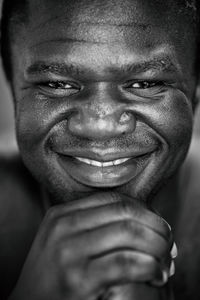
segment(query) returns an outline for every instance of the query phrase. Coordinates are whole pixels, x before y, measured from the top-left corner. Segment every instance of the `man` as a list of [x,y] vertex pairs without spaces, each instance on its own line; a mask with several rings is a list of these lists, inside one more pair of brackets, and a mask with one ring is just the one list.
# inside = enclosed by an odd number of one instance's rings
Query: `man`
[[[174,293],[177,299],[199,299],[198,272],[199,250],[198,225],[198,209],[199,189],[197,180],[199,172],[198,160],[190,161],[181,169],[190,144],[194,113],[197,101],[196,93],[198,80],[197,56],[199,4],[194,1],[129,0],[105,1],[77,0],[34,0],[14,1],[4,0],[2,25],[2,56],[6,74],[12,90],[15,108],[16,130],[20,156],[2,156],[1,162],[0,231],[1,254],[0,261],[2,298],[13,300],[115,299],[172,299]],[[174,278],[174,259],[177,254],[174,239],[178,245],[179,251]]]

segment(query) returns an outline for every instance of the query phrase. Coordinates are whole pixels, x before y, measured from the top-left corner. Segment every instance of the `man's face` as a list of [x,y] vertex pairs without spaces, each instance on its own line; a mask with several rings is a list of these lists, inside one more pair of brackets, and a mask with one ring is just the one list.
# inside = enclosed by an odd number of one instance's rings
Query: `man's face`
[[195,47],[191,31],[184,15],[180,15],[175,4],[161,1],[129,0],[108,1],[78,0],[68,1],[40,0],[30,1],[30,21],[21,32],[13,46],[13,60],[14,74],[13,83],[16,100],[16,122],[17,136],[21,154],[25,163],[37,179],[45,185],[58,201],[67,201],[101,189],[113,188],[130,196],[144,199],[174,172],[183,160],[187,152],[191,136],[193,119],[192,100],[195,89],[194,61]]

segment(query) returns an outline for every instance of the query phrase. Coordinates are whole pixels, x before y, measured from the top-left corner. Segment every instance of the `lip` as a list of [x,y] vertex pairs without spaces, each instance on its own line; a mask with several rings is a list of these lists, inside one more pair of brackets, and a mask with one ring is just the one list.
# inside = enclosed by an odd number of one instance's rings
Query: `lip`
[[75,149],[68,149],[65,151],[59,148],[51,149],[59,155],[67,156],[72,157],[80,157],[84,158],[98,161],[102,162],[106,162],[130,157],[135,158],[149,154],[157,150],[159,146],[158,144],[152,144],[152,145],[145,149],[145,147],[143,150],[139,149],[129,150],[130,151],[117,150],[114,148],[104,149],[96,148],[96,147],[88,149],[83,148],[74,150]]
[[[125,184],[140,174],[145,168],[148,164],[152,157],[155,153],[157,149],[152,150],[145,153],[141,152],[134,155],[128,155],[126,154],[119,156],[119,154],[115,155],[107,155],[103,160],[101,155],[101,160],[97,159],[98,154],[97,156],[94,152],[93,155],[88,155],[76,153],[76,154],[72,156],[58,153],[58,160],[61,167],[71,177],[76,181],[80,183],[91,187],[106,188],[111,188]],[[76,159],[76,157],[84,158],[101,162],[105,162],[112,161],[120,159],[129,158],[129,159],[121,164],[103,167],[91,165]]]

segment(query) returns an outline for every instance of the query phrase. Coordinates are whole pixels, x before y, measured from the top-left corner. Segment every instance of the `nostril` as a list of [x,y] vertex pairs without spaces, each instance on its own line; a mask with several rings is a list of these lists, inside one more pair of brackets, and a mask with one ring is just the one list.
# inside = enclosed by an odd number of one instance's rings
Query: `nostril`
[[129,122],[133,117],[131,113],[129,112],[124,112],[121,116],[119,122],[122,124]]

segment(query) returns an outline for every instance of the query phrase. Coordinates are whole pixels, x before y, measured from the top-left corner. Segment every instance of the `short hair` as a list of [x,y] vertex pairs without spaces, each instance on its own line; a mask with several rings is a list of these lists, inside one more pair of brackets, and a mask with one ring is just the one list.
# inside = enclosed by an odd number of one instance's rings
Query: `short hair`
[[[12,81],[12,74],[11,51],[11,44],[13,40],[13,35],[12,33],[14,29],[16,33],[17,28],[24,24],[28,21],[28,0],[3,0],[2,9],[1,28],[0,26],[1,32],[1,50],[0,48],[2,59],[3,67],[8,81]],[[170,0],[179,6],[181,13],[186,14],[190,19],[191,25],[195,28],[194,31],[196,36],[197,48],[197,53],[196,57],[197,61],[195,65],[197,75],[199,74],[200,64],[200,55],[198,55],[200,48],[200,0]]]

